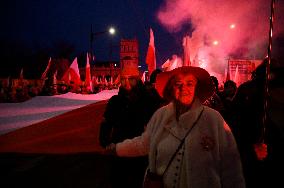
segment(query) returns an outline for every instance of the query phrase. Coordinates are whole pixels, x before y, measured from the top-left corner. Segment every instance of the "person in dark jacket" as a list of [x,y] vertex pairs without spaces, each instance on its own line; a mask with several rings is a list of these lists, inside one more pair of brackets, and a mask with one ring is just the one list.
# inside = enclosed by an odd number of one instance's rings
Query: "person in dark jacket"
[[232,108],[231,116],[228,120],[237,142],[243,166],[244,174],[246,182],[246,185],[248,188],[253,187],[259,187],[264,177],[260,178],[262,174],[262,167],[263,161],[258,160],[257,155],[254,149],[255,145],[261,142],[263,130],[262,119],[263,117],[264,79],[257,76],[251,80],[240,85],[237,91],[235,96],[232,101]]
[[218,79],[214,76],[210,76],[212,82],[214,86],[214,91],[213,95],[204,102],[204,105],[208,106],[216,110],[223,115],[225,108],[224,110],[224,105],[220,97],[219,84]]
[[[269,95],[267,100],[268,104],[267,113],[267,124],[263,120],[265,112],[264,110],[265,94],[266,69],[267,59],[265,59],[256,69],[253,73],[251,80],[240,85],[232,101],[232,106],[229,121],[230,124],[238,145],[243,166],[247,187],[274,187],[272,184],[278,179],[277,187],[283,187],[283,178],[284,176],[279,174],[276,169],[282,170],[284,166],[283,155],[284,138],[283,129],[283,122],[280,121],[283,116],[283,100],[280,99],[280,93],[274,91],[283,91],[283,85],[281,86],[279,79],[272,79],[269,84]],[[270,67],[271,75],[276,71],[275,65],[277,64],[276,60],[272,59]],[[274,86],[272,82],[278,82]],[[281,181],[282,186],[278,185]],[[277,165],[274,164],[277,160]],[[278,157],[282,158],[280,161]]]
[[[154,112],[160,107],[160,103],[154,98],[147,91],[143,83],[139,77],[139,72],[127,69],[122,71],[120,78],[121,85],[118,94],[110,98],[107,105],[104,115],[104,119],[101,124],[99,140],[102,147],[105,147],[111,143],[116,143],[138,136],[143,132],[146,125]],[[112,158],[112,163],[110,171],[110,181],[111,187],[141,187],[143,180],[145,170],[147,166],[147,157],[136,157],[134,158]]]

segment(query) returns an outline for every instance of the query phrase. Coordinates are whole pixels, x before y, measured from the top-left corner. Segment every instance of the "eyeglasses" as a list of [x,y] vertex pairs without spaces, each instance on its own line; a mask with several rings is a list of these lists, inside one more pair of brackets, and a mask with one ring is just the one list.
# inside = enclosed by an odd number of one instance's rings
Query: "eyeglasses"
[[175,88],[179,89],[185,86],[188,87],[195,87],[196,84],[193,82],[188,82],[184,83],[184,82],[177,81],[174,85]]

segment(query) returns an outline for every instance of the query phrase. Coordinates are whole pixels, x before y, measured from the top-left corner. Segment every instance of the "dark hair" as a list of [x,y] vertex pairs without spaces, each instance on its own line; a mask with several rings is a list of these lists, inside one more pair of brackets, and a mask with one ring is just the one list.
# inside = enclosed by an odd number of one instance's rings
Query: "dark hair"
[[[262,62],[252,73],[252,79],[261,80],[265,80],[266,72],[266,66],[268,62],[268,58],[265,58]],[[276,70],[277,70],[278,62],[274,59],[272,57],[270,64],[270,71],[273,72]]]
[[236,90],[237,86],[235,82],[231,80],[227,80],[224,84],[224,89],[230,86],[234,87]]
[[173,76],[169,78],[167,82],[163,91],[163,97],[167,102],[171,102],[174,98],[174,89],[173,89],[176,82],[177,76]]
[[218,86],[219,84],[218,79],[214,76],[210,76],[210,77],[213,82],[216,89],[217,90],[218,90]]

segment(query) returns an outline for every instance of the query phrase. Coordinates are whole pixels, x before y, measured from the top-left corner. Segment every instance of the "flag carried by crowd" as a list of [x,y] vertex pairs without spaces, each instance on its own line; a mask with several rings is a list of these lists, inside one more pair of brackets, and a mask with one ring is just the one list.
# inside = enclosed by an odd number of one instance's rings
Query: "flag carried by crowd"
[[41,78],[42,79],[46,79],[47,75],[48,70],[49,71],[51,64],[51,58],[50,56],[48,63],[48,64],[44,72],[42,73]]
[[152,28],[150,28],[150,37],[148,49],[146,57],[146,63],[148,66],[148,70],[150,76],[151,74],[156,68],[156,58],[155,51],[154,36]]
[[189,43],[190,45],[189,41],[190,43],[190,38],[189,36],[185,36],[183,39],[183,45],[184,53],[184,57],[183,66],[191,66],[190,55],[190,48]]
[[86,87],[88,87],[91,91],[92,92],[93,92],[93,88],[92,84],[91,75],[90,63],[89,58],[90,60],[89,55],[87,52],[86,63],[86,70],[85,79],[85,83]]
[[66,83],[70,83],[73,82],[75,84],[79,85],[81,84],[81,80],[78,66],[77,57],[73,60],[73,62],[72,63],[62,78],[62,81],[63,79]]

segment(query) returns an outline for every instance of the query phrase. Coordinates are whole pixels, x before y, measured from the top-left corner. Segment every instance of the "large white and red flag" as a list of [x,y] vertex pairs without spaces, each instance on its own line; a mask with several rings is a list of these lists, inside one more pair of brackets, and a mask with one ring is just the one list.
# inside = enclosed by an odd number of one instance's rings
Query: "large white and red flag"
[[225,73],[226,79],[225,77],[225,81],[227,81],[231,79],[230,76],[231,75],[230,70],[230,65],[228,60],[227,64],[227,68]]
[[80,75],[78,66],[77,57],[73,60],[73,61],[69,68],[68,69],[65,73],[62,79],[63,80],[67,82],[67,83],[69,82],[73,82],[75,84],[80,85],[81,83]]
[[240,85],[240,81],[239,68],[237,64],[234,77],[234,81],[238,87]]
[[56,70],[53,75],[53,85],[56,85],[57,83],[57,70]]
[[85,77],[85,83],[86,87],[87,87],[91,90],[89,91],[93,91],[92,84],[91,76],[90,65],[89,55],[87,52],[86,70]]
[[20,72],[19,79],[23,80],[24,78],[23,71],[23,67]]
[[141,78],[142,82],[145,83],[146,79],[146,71],[144,71]]
[[190,55],[190,45],[189,47],[190,40],[189,36],[185,36],[183,39],[183,47],[184,53],[183,66],[191,66]]
[[150,76],[151,74],[156,68],[156,58],[155,53],[154,36],[153,31],[150,27],[150,37],[148,49],[146,57],[146,63],[148,66],[148,70]]
[[45,79],[47,75],[48,70],[49,71],[51,64],[51,58],[50,56],[48,63],[48,64],[44,72],[42,73],[41,78],[41,79]]

